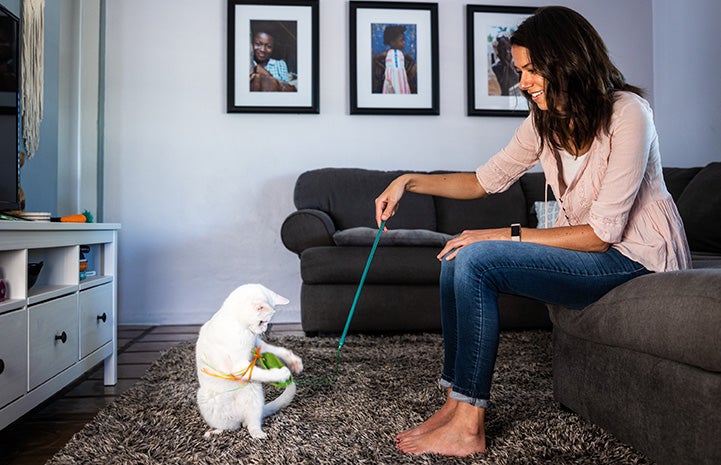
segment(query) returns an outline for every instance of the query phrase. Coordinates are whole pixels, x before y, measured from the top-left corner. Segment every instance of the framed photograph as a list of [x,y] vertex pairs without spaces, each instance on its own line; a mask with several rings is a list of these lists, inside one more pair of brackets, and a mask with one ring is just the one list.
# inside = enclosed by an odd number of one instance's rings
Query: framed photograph
[[350,1],[350,64],[350,114],[390,114],[439,115],[438,38],[438,5],[434,3],[368,2]]
[[467,56],[468,116],[527,116],[529,111],[528,102],[519,89],[519,76],[514,67],[511,53],[510,36],[524,20],[535,12],[535,7],[520,7],[477,5],[467,5],[466,15],[467,25]]
[[227,112],[276,113],[319,113],[319,65],[318,0],[228,0]]

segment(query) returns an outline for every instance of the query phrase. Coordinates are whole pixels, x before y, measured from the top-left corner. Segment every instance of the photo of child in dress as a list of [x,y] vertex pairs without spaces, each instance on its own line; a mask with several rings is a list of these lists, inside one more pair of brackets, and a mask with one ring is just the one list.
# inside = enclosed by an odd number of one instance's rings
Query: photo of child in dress
[[372,23],[371,27],[372,75],[372,94],[417,94],[417,37],[415,24],[392,24]]
[[251,35],[250,39],[251,63],[249,75],[251,92],[297,92],[297,21],[268,21],[250,20]]

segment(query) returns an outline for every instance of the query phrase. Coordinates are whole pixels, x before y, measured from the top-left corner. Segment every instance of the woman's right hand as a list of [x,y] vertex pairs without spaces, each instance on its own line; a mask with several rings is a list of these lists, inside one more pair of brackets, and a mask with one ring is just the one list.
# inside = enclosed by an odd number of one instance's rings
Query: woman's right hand
[[375,201],[376,211],[376,220],[378,225],[392,217],[397,211],[400,200],[405,192],[433,195],[454,199],[475,199],[487,196],[486,192],[479,183],[475,173],[424,174],[416,173],[406,173],[395,179]]
[[401,175],[393,181],[389,185],[375,200],[376,215],[375,216],[378,225],[380,228],[381,223],[391,218],[397,212],[400,200],[406,191],[407,179],[405,175]]

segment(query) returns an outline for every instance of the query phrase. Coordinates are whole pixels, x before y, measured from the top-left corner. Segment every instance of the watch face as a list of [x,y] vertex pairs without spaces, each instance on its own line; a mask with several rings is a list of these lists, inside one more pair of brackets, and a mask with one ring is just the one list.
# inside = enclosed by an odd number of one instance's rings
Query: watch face
[[511,226],[511,233],[512,237],[519,237],[520,235],[520,231],[521,229],[520,224],[514,224],[512,225]]

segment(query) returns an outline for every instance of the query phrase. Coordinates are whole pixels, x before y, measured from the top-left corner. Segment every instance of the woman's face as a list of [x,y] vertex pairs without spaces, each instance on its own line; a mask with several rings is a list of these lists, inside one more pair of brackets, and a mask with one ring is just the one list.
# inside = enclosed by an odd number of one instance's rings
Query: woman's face
[[546,86],[546,80],[537,72],[532,63],[530,58],[530,54],[527,48],[517,45],[513,45],[511,50],[516,70],[520,73],[520,89],[528,93],[536,104],[540,110],[547,110],[547,105],[545,96]]
[[267,62],[271,58],[273,50],[274,41],[272,36],[266,33],[260,32],[254,37],[253,44],[253,48],[256,60],[256,61],[261,62]]

